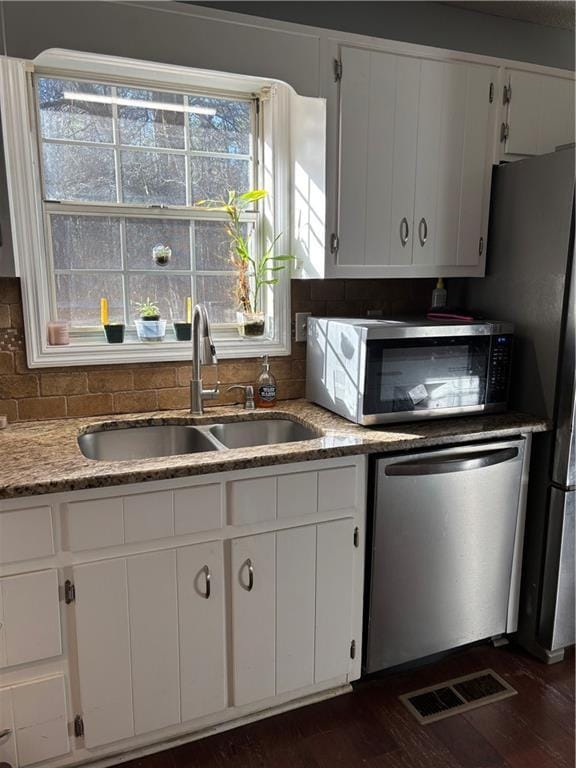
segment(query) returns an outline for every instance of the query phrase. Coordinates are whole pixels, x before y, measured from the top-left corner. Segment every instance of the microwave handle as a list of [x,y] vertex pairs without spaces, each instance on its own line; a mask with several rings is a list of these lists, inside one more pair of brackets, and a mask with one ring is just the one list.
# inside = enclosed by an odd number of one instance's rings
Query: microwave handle
[[483,468],[500,464],[518,457],[518,448],[506,448],[497,450],[489,451],[450,458],[425,458],[413,461],[390,464],[385,467],[385,474],[395,476],[433,475],[438,474],[452,473]]

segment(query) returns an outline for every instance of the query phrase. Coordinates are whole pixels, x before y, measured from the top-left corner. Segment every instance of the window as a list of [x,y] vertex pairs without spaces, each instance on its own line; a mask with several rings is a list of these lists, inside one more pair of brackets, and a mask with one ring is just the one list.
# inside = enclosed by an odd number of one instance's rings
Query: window
[[[236,325],[236,308],[230,292],[233,282],[223,213],[193,205],[203,198],[222,195],[228,189],[265,188],[269,195],[242,214],[242,224],[250,235],[253,255],[266,252],[279,232],[276,254],[295,254],[305,276],[314,276],[324,257],[325,207],[325,101],[297,95],[289,86],[279,81],[51,48],[31,62],[0,56],[0,107],[10,205],[10,220],[16,271],[21,280],[28,365],[34,367],[190,360],[190,343],[175,339],[171,321],[183,320],[187,298],[207,304],[219,358],[288,354],[290,350],[289,270],[276,273],[279,283],[265,286],[266,335],[262,338],[240,337]],[[163,343],[143,344],[135,337],[135,301],[155,300],[169,325]],[[100,298],[108,298],[110,322],[125,322],[128,326],[124,344],[107,344],[100,323]],[[72,326],[70,346],[49,346],[46,326],[53,319],[68,319]],[[160,260],[155,246],[163,246]]]
[[[194,207],[197,201],[222,197],[228,189],[247,190],[257,186],[255,152],[258,142],[257,99],[149,89],[84,80],[37,76],[33,79],[37,106],[44,222],[48,246],[51,316],[70,321],[72,330],[79,334],[100,333],[100,297],[108,298],[111,322],[122,322],[133,329],[136,303],[152,298],[167,321],[184,321],[187,297],[206,304],[212,324],[234,326],[236,318],[233,297],[234,274],[228,259],[228,242],[224,220]],[[168,260],[154,260],[154,248],[159,245],[171,248]],[[258,211],[246,214],[246,228],[258,228]],[[250,237],[253,248],[258,248],[257,232]]]

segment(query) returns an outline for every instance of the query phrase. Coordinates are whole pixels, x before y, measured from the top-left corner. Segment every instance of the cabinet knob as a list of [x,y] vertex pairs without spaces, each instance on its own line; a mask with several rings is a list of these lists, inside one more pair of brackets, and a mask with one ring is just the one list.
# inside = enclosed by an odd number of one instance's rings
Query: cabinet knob
[[427,240],[428,236],[428,228],[426,220],[423,216],[419,223],[418,227],[418,231],[420,243],[423,248]]
[[[5,729],[1,730],[0,731],[0,742],[7,738],[12,732],[12,730],[8,728]],[[0,763],[0,767],[4,764]]]
[[409,236],[409,226],[407,218],[403,217],[400,223],[400,237],[402,248],[406,246]]

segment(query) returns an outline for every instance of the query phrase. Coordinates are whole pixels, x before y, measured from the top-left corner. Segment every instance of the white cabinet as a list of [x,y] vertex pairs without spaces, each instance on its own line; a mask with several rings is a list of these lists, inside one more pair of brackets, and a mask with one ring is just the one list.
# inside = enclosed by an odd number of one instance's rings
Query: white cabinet
[[[242,706],[329,681],[344,682],[350,671],[351,659],[354,544],[353,517],[236,538],[231,541],[230,570],[225,574],[222,542],[210,542],[79,565],[74,568],[80,693],[87,748],[92,748],[192,720],[228,708]],[[228,663],[226,601],[230,601],[230,651]]]
[[350,646],[352,638],[352,622],[351,617],[354,549],[353,538],[353,522],[352,518],[241,538],[232,541],[231,570],[233,689],[232,700],[237,706],[345,676],[350,669]]
[[67,754],[70,749],[67,718],[65,682],[62,674],[11,686],[0,688],[0,732],[9,731],[0,741],[0,763],[6,762],[14,768],[33,764]]
[[575,83],[573,77],[568,73],[563,77],[543,74],[515,69],[507,69],[505,75],[508,101],[506,115],[507,136],[504,147],[505,155],[530,156],[552,152],[560,145],[572,143],[575,139],[574,106]]
[[0,667],[9,667],[61,655],[61,641],[58,580],[56,569],[48,570],[8,577],[0,579]]
[[81,565],[74,568],[80,689],[86,745],[92,747],[156,730],[221,709],[225,706],[224,618],[223,563],[220,542],[189,546],[177,551],[173,549]]
[[333,126],[339,125],[339,135],[331,144],[338,170],[333,232],[339,237],[326,275],[332,277],[475,276],[484,274],[484,245],[487,229],[491,166],[494,158],[495,92],[498,71],[495,67],[454,61],[437,61],[342,45],[338,53],[343,67],[340,82],[334,83],[330,100]]
[[225,709],[227,705],[227,669],[225,623],[225,597],[224,566],[222,546],[220,542],[208,542],[178,549],[177,558],[180,658],[180,677],[181,717],[183,722],[211,713]]
[[[7,509],[16,551],[41,553],[55,549],[50,568],[0,577],[0,667],[10,667],[0,689],[0,742],[0,759],[14,767],[49,761],[51,768],[114,755],[256,716],[277,711],[288,703],[343,691],[360,673],[360,658],[351,654],[351,641],[361,646],[364,547],[362,542],[365,516],[366,457],[340,457],[334,459],[219,473],[206,478],[190,478],[55,494],[47,506],[42,501],[22,508],[24,525],[18,523],[19,509]],[[20,538],[27,534],[31,509],[43,535],[43,547],[27,548]],[[46,566],[46,558],[40,555],[30,567]]]
[[232,541],[231,564],[232,628],[233,703],[237,706],[275,696],[275,690],[275,533],[265,533]]

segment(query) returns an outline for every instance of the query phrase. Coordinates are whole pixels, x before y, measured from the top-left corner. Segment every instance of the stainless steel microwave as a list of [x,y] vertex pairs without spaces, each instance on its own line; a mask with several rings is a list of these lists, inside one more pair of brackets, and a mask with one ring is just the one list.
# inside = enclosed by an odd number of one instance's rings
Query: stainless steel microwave
[[307,367],[307,398],[355,423],[369,425],[478,413],[498,412],[506,409],[509,391],[513,326],[503,322],[456,322],[417,320],[310,318],[308,324]]

